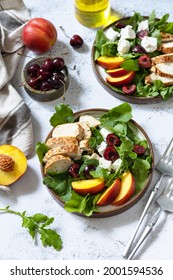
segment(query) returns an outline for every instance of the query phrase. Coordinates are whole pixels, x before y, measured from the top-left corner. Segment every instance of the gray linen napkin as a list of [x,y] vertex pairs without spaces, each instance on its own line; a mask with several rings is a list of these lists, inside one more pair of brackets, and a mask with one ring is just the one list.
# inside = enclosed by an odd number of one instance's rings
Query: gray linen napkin
[[29,109],[13,86],[12,86],[10,82],[15,72],[20,59],[20,57],[17,53],[20,49],[20,54],[24,48],[21,38],[21,33],[24,25],[30,18],[29,13],[24,4],[22,0],[0,0],[0,47],[1,51],[0,58],[0,145],[5,144],[11,144],[19,148],[24,152],[26,156],[30,154],[33,150],[33,132],[31,118],[31,113]]

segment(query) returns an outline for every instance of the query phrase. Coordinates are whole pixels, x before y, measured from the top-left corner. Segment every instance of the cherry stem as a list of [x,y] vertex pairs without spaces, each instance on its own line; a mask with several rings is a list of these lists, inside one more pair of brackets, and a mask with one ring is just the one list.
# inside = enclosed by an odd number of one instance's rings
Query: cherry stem
[[63,31],[64,35],[68,38],[71,39],[66,33],[65,29],[61,26],[59,28]]

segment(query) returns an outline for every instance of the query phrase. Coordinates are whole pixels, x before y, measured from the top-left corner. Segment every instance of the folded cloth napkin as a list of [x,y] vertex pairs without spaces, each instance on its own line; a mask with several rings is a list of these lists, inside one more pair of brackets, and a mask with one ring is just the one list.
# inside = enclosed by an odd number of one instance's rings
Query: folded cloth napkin
[[1,51],[0,58],[0,145],[5,144],[10,144],[15,146],[19,148],[24,152],[26,156],[30,154],[33,150],[33,132],[31,118],[31,113],[29,109],[22,99],[19,94],[11,84],[10,82],[15,72],[21,56],[17,54],[19,50],[22,52],[24,48],[21,38],[21,35],[23,27],[30,18],[29,13],[22,0],[0,0],[0,47]]

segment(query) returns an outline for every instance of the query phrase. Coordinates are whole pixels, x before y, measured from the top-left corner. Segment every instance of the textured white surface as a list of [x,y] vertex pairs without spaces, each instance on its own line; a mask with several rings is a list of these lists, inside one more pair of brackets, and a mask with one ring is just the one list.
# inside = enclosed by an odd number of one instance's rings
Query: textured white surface
[[[16,259],[20,260],[35,259],[60,259],[64,260],[79,259],[112,259],[119,260],[123,259],[121,255],[137,224],[150,192],[158,177],[156,170],[150,188],[141,200],[129,210],[119,215],[108,218],[97,219],[80,217],[66,212],[56,203],[42,183],[39,162],[34,153],[28,160],[28,171],[7,193],[0,189],[0,206],[10,205],[12,209],[20,211],[26,210],[29,215],[39,212],[55,217],[54,227],[62,237],[63,243],[63,249],[58,253],[54,249],[42,247],[39,240],[35,243],[21,226],[20,218],[9,214],[0,214],[0,259]],[[75,71],[69,69],[70,79],[70,84],[66,94],[65,103],[70,104],[74,112],[81,109],[96,108],[110,108],[123,103],[106,92],[98,82],[93,72],[91,62],[91,48],[97,31],[85,27],[78,23],[74,16],[73,1],[65,0],[52,1],[42,0],[24,0],[31,13],[31,17],[43,17],[53,22],[58,31],[58,41],[48,54],[55,56],[62,56],[69,67],[77,66]],[[132,104],[133,112],[133,118],[145,129],[153,144],[156,163],[172,136],[173,126],[173,98],[167,102],[162,102],[158,104],[138,105]],[[171,214],[162,216],[151,235],[135,256],[136,260],[159,259],[169,260],[173,259],[172,231],[173,219]],[[50,117],[54,111],[54,106],[64,101],[61,98],[55,101],[44,103],[35,101],[28,96],[20,85],[22,68],[30,58],[22,57],[19,66],[13,81],[15,87],[29,106],[31,110],[34,130],[34,144],[39,141],[43,142],[51,128],[49,122]],[[173,20],[173,1],[142,1],[123,1],[117,0],[111,2],[113,9],[124,16],[132,15],[135,10],[147,16],[154,8],[158,17],[170,12],[170,20]],[[80,50],[73,50],[69,44],[69,40],[63,33],[60,26],[64,28],[69,36],[78,34],[83,37],[85,44]],[[26,50],[25,54],[34,57],[32,52]],[[152,207],[147,217],[152,216]]]

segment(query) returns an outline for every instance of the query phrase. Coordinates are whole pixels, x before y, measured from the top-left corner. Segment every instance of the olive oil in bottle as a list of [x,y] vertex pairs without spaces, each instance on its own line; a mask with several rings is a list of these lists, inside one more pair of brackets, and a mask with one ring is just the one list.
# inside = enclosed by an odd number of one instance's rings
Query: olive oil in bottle
[[107,22],[110,15],[110,1],[108,0],[75,0],[75,15],[79,22],[85,26],[92,28],[95,28],[100,27],[106,25]]

